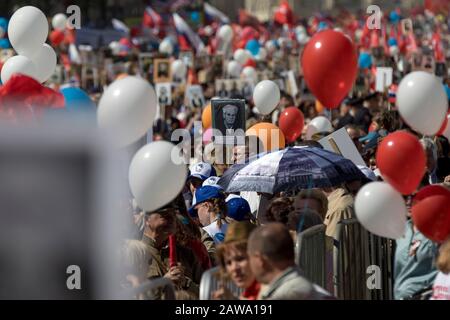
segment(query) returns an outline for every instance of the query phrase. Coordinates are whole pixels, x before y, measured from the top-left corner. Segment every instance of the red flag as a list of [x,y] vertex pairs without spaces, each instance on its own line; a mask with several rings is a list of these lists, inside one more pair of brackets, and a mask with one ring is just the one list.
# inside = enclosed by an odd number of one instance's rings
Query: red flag
[[432,43],[434,50],[435,61],[438,62],[445,62],[445,55],[443,51],[440,33],[440,30],[436,30],[433,35],[432,38]]
[[288,2],[289,1],[283,0],[280,5],[276,10],[274,14],[274,21],[279,24],[283,25],[286,24],[290,25],[290,26],[294,24],[294,18],[293,11],[290,6]]
[[148,5],[145,9],[143,17],[143,21],[142,23],[144,27],[151,28],[157,28],[161,26],[162,24],[162,19],[160,15],[154,10],[149,6]]
[[0,87],[0,112],[2,116],[14,121],[21,120],[31,120],[35,116],[41,114],[44,109],[57,109],[64,108],[65,102],[62,94],[44,86],[34,79],[25,75],[20,74],[16,74],[11,77],[7,83]]
[[169,235],[169,262],[170,268],[177,266],[177,262],[176,245],[176,240],[174,235],[172,234],[173,235]]

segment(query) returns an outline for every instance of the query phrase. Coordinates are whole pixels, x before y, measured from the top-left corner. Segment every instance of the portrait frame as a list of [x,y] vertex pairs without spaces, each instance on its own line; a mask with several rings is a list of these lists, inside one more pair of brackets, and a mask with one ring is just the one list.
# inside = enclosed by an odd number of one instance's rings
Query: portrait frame
[[[235,145],[237,139],[236,137],[240,135],[245,135],[246,127],[246,123],[245,100],[241,99],[211,99],[212,121],[212,127],[216,134],[218,130],[222,134],[219,136],[214,135],[214,144],[221,145]],[[224,114],[224,108],[229,106],[237,107],[236,108],[234,123],[231,127],[227,128],[227,126]]]
[[190,107],[195,109],[196,108],[202,108],[206,105],[206,101],[204,97],[203,90],[203,88],[199,85],[190,85],[186,87],[185,96],[185,104]]
[[171,66],[170,59],[154,59],[154,72],[153,77],[154,83],[159,83],[170,82],[171,78]]
[[140,53],[138,57],[138,61],[139,71],[141,75],[147,79],[152,79],[152,78],[154,59],[155,58],[153,53]]

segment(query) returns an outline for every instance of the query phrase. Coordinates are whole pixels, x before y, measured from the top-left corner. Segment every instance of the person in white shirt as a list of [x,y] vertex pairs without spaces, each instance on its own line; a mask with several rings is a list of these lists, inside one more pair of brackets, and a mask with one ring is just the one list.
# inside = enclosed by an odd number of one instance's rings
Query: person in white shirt
[[439,254],[437,260],[437,264],[436,262],[437,267],[440,271],[436,277],[433,287],[433,292],[431,300],[450,300],[450,238],[440,247]]

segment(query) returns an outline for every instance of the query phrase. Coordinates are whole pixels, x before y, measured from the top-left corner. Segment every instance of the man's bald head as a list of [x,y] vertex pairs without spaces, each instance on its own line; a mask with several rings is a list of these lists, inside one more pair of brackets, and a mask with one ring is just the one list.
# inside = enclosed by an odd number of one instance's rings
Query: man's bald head
[[282,223],[270,223],[260,227],[253,231],[249,239],[248,246],[248,252],[258,252],[263,255],[264,255],[270,260],[274,262],[294,262],[294,244],[287,228]]

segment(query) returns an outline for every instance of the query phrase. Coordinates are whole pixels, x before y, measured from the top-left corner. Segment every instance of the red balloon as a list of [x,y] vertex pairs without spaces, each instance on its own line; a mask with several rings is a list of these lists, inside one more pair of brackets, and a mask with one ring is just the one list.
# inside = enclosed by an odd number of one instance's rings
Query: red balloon
[[425,173],[426,157],[422,146],[415,136],[405,131],[397,131],[385,137],[377,149],[376,160],[379,169],[384,179],[393,186],[396,190],[405,195],[411,194],[416,190],[422,179]]
[[63,31],[57,30],[53,30],[50,34],[49,38],[52,45],[54,46],[58,46],[64,41],[65,37],[65,35]]
[[249,66],[256,68],[257,66],[256,62],[254,62],[256,61],[252,59],[248,59],[246,63],[242,66],[244,67]]
[[431,196],[442,195],[450,197],[450,190],[440,185],[430,185],[423,188],[415,195],[413,200],[413,204],[425,199]]
[[426,198],[412,207],[412,218],[415,225],[426,237],[435,242],[442,243],[450,236],[450,195],[434,195]]
[[439,136],[443,134],[447,127],[448,122],[448,118],[450,114],[450,111],[449,111],[446,116],[442,125],[440,129],[436,135],[437,136]]
[[304,50],[301,58],[301,62],[306,83],[308,87],[318,100],[326,107],[332,109],[338,107],[351,89],[356,79],[357,73],[357,58],[356,49],[352,41],[341,32],[330,30],[326,30],[316,33],[307,44]]
[[298,108],[294,107],[287,107],[281,114],[279,118],[279,127],[285,136],[287,142],[290,143],[295,141],[302,133],[304,126],[304,116],[302,112]]

